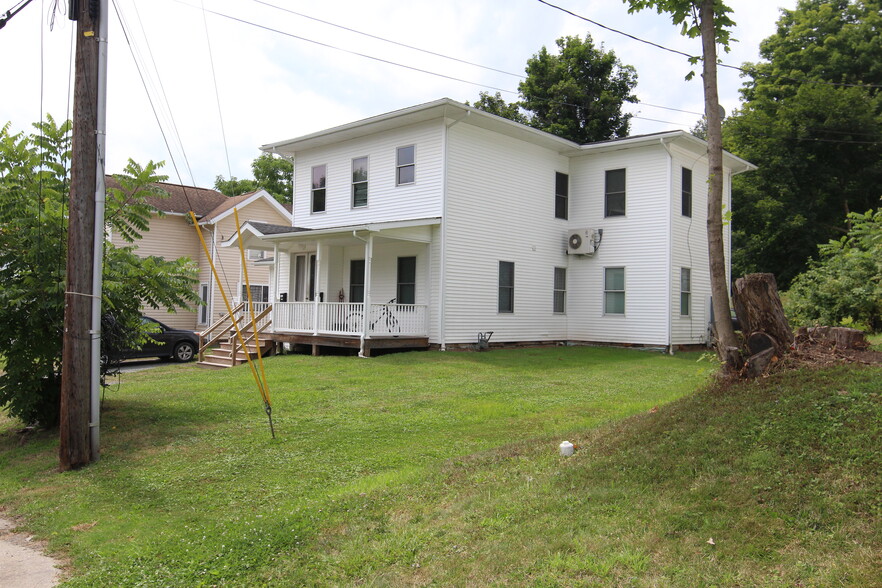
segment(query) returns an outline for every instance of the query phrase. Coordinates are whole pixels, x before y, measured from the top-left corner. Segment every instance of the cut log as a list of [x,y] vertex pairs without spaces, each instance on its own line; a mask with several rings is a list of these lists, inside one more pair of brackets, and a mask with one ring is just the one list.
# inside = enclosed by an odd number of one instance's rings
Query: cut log
[[770,347],[749,357],[745,365],[744,371],[744,375],[750,378],[756,378],[760,376],[766,371],[768,367],[775,359],[774,349]]
[[749,342],[754,333],[762,333],[774,347],[774,356],[781,357],[788,352],[794,342],[794,336],[784,313],[773,274],[764,273],[746,275],[736,280],[733,290],[733,304],[743,332]]
[[830,327],[822,326],[820,327],[803,327],[799,329],[798,334],[800,339],[808,338],[815,341],[826,343],[841,350],[851,349],[860,350],[866,350],[870,345],[864,333],[857,329],[842,327]]

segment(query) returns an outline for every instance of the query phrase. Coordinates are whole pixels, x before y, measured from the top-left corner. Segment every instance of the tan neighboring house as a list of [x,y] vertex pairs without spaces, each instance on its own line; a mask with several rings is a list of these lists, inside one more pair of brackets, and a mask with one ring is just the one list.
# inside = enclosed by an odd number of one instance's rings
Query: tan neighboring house
[[[134,244],[138,255],[175,259],[186,256],[196,261],[199,267],[198,295],[206,304],[196,308],[171,312],[146,308],[143,313],[174,328],[201,330],[228,313],[211,271],[210,264],[190,220],[189,211],[193,210],[230,303],[235,306],[243,299],[245,282],[243,269],[247,270],[254,302],[269,302],[270,274],[273,262],[263,251],[246,250],[246,265],[244,269],[239,249],[230,247],[222,248],[220,244],[234,236],[236,231],[234,209],[238,211],[240,223],[251,222],[291,225],[290,209],[281,204],[266,191],[260,190],[235,197],[228,197],[214,190],[167,183],[156,184],[169,194],[169,198],[149,198],[148,202],[162,213],[152,216],[149,230]],[[129,245],[116,234],[110,234],[112,244],[123,246]],[[108,176],[108,186],[115,186],[114,181]]]

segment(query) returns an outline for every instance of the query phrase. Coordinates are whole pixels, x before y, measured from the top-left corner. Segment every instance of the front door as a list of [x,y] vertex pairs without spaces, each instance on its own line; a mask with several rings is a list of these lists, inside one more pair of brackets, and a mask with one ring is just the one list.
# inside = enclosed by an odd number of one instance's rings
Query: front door
[[312,301],[314,296],[315,288],[316,260],[315,254],[304,254],[300,255],[296,255],[294,259],[294,301]]

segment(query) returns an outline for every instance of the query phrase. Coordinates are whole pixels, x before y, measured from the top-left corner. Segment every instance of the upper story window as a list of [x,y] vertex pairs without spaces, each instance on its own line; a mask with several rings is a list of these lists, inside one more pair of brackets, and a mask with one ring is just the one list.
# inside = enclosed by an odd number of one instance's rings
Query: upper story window
[[568,219],[568,175],[556,171],[555,180],[555,218],[564,219]]
[[326,190],[327,168],[326,164],[312,167],[311,209],[313,213],[325,211],[326,203]]
[[607,170],[605,177],[605,217],[618,216],[624,216],[626,208],[626,169],[617,169],[615,170]]
[[514,262],[499,261],[498,292],[498,313],[513,313],[514,275]]
[[681,212],[683,216],[690,217],[692,216],[692,169],[682,168],[681,181]]
[[396,185],[411,184],[415,182],[415,146],[411,146],[401,147],[397,148],[396,167]]
[[352,160],[352,207],[359,207],[367,206],[368,202],[368,157],[360,157]]
[[251,261],[256,261],[265,259],[265,250],[257,250],[249,249],[248,248],[246,258]]

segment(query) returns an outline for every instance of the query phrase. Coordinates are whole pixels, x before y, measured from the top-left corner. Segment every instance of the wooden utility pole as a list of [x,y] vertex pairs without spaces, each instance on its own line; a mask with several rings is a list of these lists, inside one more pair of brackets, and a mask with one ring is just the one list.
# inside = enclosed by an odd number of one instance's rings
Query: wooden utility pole
[[60,412],[60,469],[64,471],[81,467],[92,461],[90,446],[90,393],[94,377],[91,358],[93,338],[100,335],[93,330],[92,311],[93,296],[100,296],[100,292],[93,292],[93,271],[102,271],[94,266],[96,217],[95,210],[99,133],[104,134],[98,123],[99,71],[99,44],[104,42],[99,33],[101,19],[107,19],[101,8],[107,4],[96,0],[73,0],[71,4],[70,18],[77,21],[71,184],[69,211],[67,272],[63,342]]

